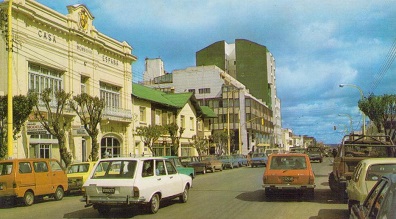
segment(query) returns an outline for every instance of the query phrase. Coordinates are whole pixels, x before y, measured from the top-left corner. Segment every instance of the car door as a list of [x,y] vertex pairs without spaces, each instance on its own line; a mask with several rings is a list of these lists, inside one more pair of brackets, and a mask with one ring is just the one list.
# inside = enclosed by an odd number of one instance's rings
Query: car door
[[351,178],[348,182],[347,188],[347,192],[349,199],[354,200],[358,200],[358,194],[361,193],[359,187],[360,187],[359,184],[361,173],[363,168],[362,167],[362,163],[359,163],[354,172]]
[[[172,185],[170,178],[167,174],[166,167],[164,162],[165,161],[161,159],[159,160],[155,160],[156,173],[156,177],[159,184],[158,185],[162,192],[162,197],[164,197],[165,198],[173,195],[172,188],[171,189]],[[168,161],[169,163],[171,162],[169,161]]]
[[157,176],[154,172],[155,167],[154,166],[154,162],[153,158],[148,160],[144,160],[142,165],[141,172],[141,179],[140,179],[138,184],[137,185],[139,188],[141,192],[140,196],[150,197],[155,193],[162,190],[162,182],[161,178]]
[[165,160],[165,165],[166,167],[168,180],[167,181],[170,195],[172,196],[173,195],[180,194],[183,190],[183,184],[181,178],[178,173],[176,169],[172,163],[170,162],[171,161]]
[[367,197],[361,209],[363,211],[359,213],[363,214],[365,217],[366,218],[377,218],[375,217],[378,212],[375,208],[376,201],[379,196],[379,195],[384,187],[387,183],[387,181],[385,180],[380,180],[373,188]]
[[48,165],[46,161],[34,161],[33,164],[35,175],[36,188],[35,195],[42,195],[47,194],[54,193],[55,189],[52,186],[50,174]]
[[59,163],[55,160],[51,160],[49,161],[50,167],[50,171],[51,185],[54,190],[60,185],[64,186],[64,190],[67,190],[67,184],[68,186],[67,180],[67,176],[65,172]]

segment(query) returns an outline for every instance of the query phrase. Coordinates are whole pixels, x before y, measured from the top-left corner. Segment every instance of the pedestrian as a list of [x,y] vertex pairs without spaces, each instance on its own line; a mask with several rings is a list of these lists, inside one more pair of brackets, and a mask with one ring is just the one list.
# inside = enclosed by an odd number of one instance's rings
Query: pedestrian
[[334,159],[337,155],[337,152],[336,148],[333,148],[332,153]]

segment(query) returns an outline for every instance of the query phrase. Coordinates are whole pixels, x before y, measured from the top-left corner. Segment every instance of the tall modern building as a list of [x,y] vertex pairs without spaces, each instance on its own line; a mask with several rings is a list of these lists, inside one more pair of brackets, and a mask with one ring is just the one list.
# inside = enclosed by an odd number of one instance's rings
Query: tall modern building
[[[185,69],[176,70],[169,74],[161,74],[163,75],[144,82],[145,85],[165,92],[176,93],[190,92],[195,94],[200,106],[206,106],[212,109],[218,116],[212,119],[210,126],[212,133],[227,131],[231,136],[228,150],[222,152],[212,147],[211,153],[238,153],[247,154],[250,150],[263,151],[274,143],[274,128],[272,120],[273,116],[272,111],[266,104],[249,93],[245,86],[216,66],[207,66],[189,67]],[[157,65],[156,60],[146,59],[146,66]],[[158,73],[151,73],[149,69],[156,69],[155,68],[147,68],[147,74],[151,75],[155,75]]]
[[276,90],[275,59],[268,49],[264,46],[248,40],[242,39],[236,39],[234,44],[229,44],[224,41],[218,41],[196,52],[196,66],[200,66],[215,65],[227,73],[245,86],[254,97],[264,102],[273,112],[273,118],[275,138],[273,144],[280,146],[281,138],[281,124],[280,101],[277,97]]

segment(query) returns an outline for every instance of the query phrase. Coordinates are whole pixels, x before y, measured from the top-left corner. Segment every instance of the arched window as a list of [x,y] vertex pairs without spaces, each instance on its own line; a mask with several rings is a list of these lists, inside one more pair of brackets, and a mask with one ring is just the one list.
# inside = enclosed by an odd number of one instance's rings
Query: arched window
[[121,155],[121,148],[119,140],[113,137],[103,137],[101,141],[101,158],[112,157],[120,157]]

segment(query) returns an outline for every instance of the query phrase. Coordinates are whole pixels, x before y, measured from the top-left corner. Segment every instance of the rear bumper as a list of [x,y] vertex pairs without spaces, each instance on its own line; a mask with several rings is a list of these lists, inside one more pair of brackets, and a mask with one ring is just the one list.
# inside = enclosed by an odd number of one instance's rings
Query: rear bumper
[[296,185],[280,184],[279,184],[266,184],[262,185],[263,188],[277,190],[303,190],[316,188],[314,184],[300,185]]
[[88,206],[95,204],[107,205],[118,206],[122,206],[136,204],[142,204],[147,203],[147,199],[143,198],[138,198],[134,197],[127,195],[129,196],[85,196],[79,200],[82,202],[85,202],[87,207]]

